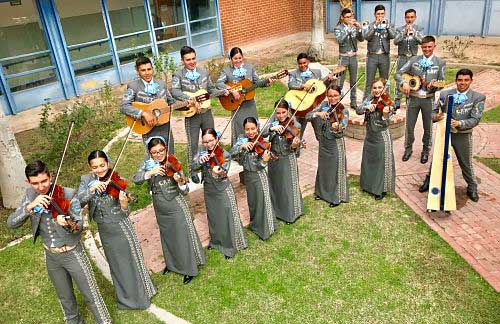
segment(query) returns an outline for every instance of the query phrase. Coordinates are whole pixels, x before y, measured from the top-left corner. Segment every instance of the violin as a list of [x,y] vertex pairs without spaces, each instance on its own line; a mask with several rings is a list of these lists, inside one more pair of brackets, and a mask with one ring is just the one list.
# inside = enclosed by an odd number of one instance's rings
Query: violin
[[217,174],[214,173],[214,177],[223,178],[227,177],[227,171],[223,166],[225,161],[224,154],[224,150],[218,143],[212,151],[208,150],[208,152],[204,152],[209,155],[209,159],[205,164],[213,171],[214,167],[218,166],[222,171],[221,173]]
[[173,177],[174,174],[179,172],[182,171],[182,165],[174,155],[170,154],[164,162],[163,162],[159,164],[165,168],[166,176],[171,177]]
[[391,98],[385,92],[379,97],[374,97],[374,98],[371,102],[371,104],[375,104],[376,106],[375,110],[382,112],[383,110],[386,106],[392,106],[393,104],[393,102]]
[[300,129],[296,128],[289,117],[288,117],[283,121],[278,124],[286,128],[285,129],[282,135],[284,135],[286,139],[287,139],[291,141],[296,137],[300,137],[301,133]]
[[336,123],[334,122],[341,123],[339,122],[345,118],[343,117],[345,117],[343,112],[345,108],[342,103],[338,102],[334,107],[336,108],[334,110],[330,110],[329,109],[328,114],[330,118],[330,122],[331,124]]
[[131,193],[126,190],[128,183],[125,179],[121,178],[117,172],[109,169],[104,177],[99,177],[99,181],[105,182],[109,181],[109,182],[106,188],[106,193],[115,199],[119,199],[120,190],[126,193],[128,199],[133,202],[137,202],[137,197]]
[[256,140],[253,141],[254,145],[253,150],[256,154],[262,157],[262,156],[265,151],[269,151],[271,154],[271,159],[276,160],[278,159],[278,157],[270,151],[271,147],[271,143],[266,140],[261,136],[259,135]]
[[51,214],[54,219],[59,215],[64,216],[66,221],[68,225],[64,227],[69,227],[73,231],[79,231],[80,227],[73,218],[69,216],[70,200],[66,199],[64,195],[64,188],[59,185],[51,185],[49,192],[52,192],[52,198],[49,205],[48,210]]

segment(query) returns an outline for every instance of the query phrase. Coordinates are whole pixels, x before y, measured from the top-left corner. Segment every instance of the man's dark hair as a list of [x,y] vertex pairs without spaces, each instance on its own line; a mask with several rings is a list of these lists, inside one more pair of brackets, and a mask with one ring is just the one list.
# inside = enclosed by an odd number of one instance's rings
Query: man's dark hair
[[469,75],[472,81],[473,77],[473,73],[470,69],[464,68],[465,69],[461,69],[456,73],[456,77],[455,80],[457,80],[459,75]]
[[431,35],[428,35],[423,38],[422,39],[421,44],[425,44],[427,43],[434,42],[435,44],[436,40],[435,37]]
[[137,70],[138,70],[141,65],[148,64],[152,64],[151,60],[147,57],[141,56],[143,57],[139,57],[135,62],[135,66]]
[[349,13],[353,13],[353,11],[349,8],[343,8],[341,12],[341,16],[343,17],[347,14]]
[[180,54],[182,59],[186,54],[195,53],[196,55],[196,52],[192,47],[188,46],[183,46],[180,50]]
[[407,9],[404,14],[405,16],[409,13],[414,13],[416,16],[416,10],[412,8],[408,9]]
[[306,59],[310,61],[310,59],[308,55],[309,54],[303,53],[299,53],[301,54],[298,54],[297,58],[297,62],[302,59]]
[[39,175],[40,174],[47,173],[45,174],[50,175],[48,168],[45,163],[40,160],[35,160],[26,166],[25,171],[25,176],[29,181],[29,177],[35,177]]
[[380,5],[376,5],[374,11],[375,13],[380,10],[384,10],[385,12],[385,7],[383,5],[379,4]]

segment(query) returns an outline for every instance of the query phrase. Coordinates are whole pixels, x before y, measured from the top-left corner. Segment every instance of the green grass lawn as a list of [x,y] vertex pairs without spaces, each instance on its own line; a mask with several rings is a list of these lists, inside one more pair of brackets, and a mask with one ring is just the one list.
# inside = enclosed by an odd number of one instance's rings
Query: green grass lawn
[[491,169],[500,174],[500,158],[488,158],[474,157],[478,160],[484,164]]
[[391,197],[376,203],[370,196],[361,192],[357,183],[351,181],[351,202],[332,210],[324,203],[315,201],[310,197],[306,198],[306,215],[290,226],[280,223],[280,229],[269,241],[263,242],[247,230],[249,248],[230,260],[225,260],[221,254],[213,250],[206,251],[208,262],[189,286],[182,285],[181,276],[171,273],[166,275],[156,274],[154,278],[160,290],[154,301],[157,305],[193,323],[301,323],[422,322],[461,323],[498,322],[500,318],[498,308],[500,297],[471,267],[398,198]]
[[498,105],[498,106],[483,113],[481,120],[481,122],[490,123],[500,123],[500,105]]
[[[499,305],[500,297],[470,266],[398,198],[391,196],[380,202],[361,192],[355,179],[350,188],[351,202],[334,209],[309,197],[305,200],[306,214],[293,225],[288,226],[280,222],[280,229],[267,242],[260,241],[248,230],[244,231],[249,241],[249,248],[240,252],[234,259],[225,260],[221,254],[213,250],[206,250],[208,264],[201,267],[201,273],[188,285],[182,285],[182,276],[171,273],[166,275],[154,274],[153,279],[159,294],[152,299],[155,304],[193,323],[356,323],[365,322],[494,323],[500,321]],[[27,241],[0,253],[0,289],[2,321],[6,323],[61,323],[62,315],[55,293],[46,274],[41,244]],[[115,323],[155,323],[155,319],[145,312],[116,310],[111,284],[98,274],[98,283]],[[81,311],[87,321],[91,317],[82,300],[81,295],[77,295]]]
[[[0,252],[0,309],[2,316],[0,323],[63,323],[63,314],[54,289],[47,274],[44,258],[43,248],[40,239],[35,246],[30,239],[18,245]],[[162,323],[146,311],[125,311],[117,309],[113,286],[99,273],[94,269],[98,285],[110,313],[115,323]],[[80,312],[86,323],[93,323],[92,316],[85,304],[76,286],[75,287]]]

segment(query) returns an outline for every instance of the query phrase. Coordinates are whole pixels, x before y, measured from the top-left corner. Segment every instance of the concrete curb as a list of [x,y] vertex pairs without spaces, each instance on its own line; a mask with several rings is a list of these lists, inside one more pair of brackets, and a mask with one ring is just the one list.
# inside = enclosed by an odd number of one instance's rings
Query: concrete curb
[[28,234],[24,236],[13,241],[12,241],[9,243],[4,247],[0,249],[0,252],[5,250],[10,247],[17,245],[24,241],[33,237],[33,235],[32,234]]

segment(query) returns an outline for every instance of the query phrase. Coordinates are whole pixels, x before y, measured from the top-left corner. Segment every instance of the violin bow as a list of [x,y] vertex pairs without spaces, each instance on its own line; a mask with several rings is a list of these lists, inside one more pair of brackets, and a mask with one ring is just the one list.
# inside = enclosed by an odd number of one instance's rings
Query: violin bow
[[272,113],[271,114],[264,124],[261,128],[258,135],[254,141],[253,142],[254,146],[258,140],[258,138],[262,136],[263,131],[271,119],[271,118],[275,112],[277,108],[277,106],[281,103],[284,98],[284,96],[282,96],[279,101],[275,106]]
[[341,96],[337,104],[335,104],[335,106],[330,108],[327,113],[327,117],[329,117],[332,111],[333,112],[341,102],[346,95],[356,87],[359,82],[364,76],[364,74],[363,74],[359,76],[354,84],[343,94]]
[[[215,146],[214,144],[214,149],[213,151],[215,151],[215,149],[220,142],[222,137],[222,136],[227,129],[228,127],[234,119],[239,110],[240,110],[241,104],[240,104],[224,127],[222,131],[218,137]],[[212,151],[211,156],[212,158],[214,155],[214,153]]]
[[65,144],[60,160],[58,168],[56,174],[49,197],[52,198],[55,190],[56,185],[58,181],[63,162],[69,145],[69,141],[75,124],[75,121],[71,121],[70,124]]
[[109,177],[106,181],[106,186],[108,186],[111,180],[111,178],[113,174],[116,170],[118,164],[121,158],[124,151],[126,145],[130,137],[130,135],[134,127],[137,120],[135,118],[128,132],[124,142],[121,148],[120,152],[114,165],[111,172]]

